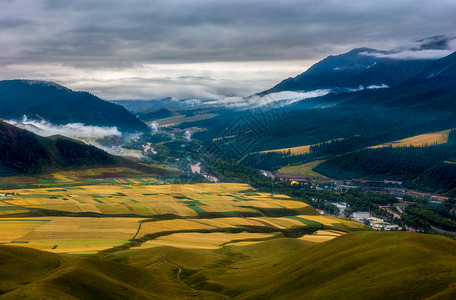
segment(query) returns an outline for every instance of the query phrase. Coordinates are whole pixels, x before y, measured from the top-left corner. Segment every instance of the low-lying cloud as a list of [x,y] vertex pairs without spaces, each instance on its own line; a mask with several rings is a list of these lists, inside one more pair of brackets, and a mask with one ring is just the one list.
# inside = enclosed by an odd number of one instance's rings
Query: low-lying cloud
[[81,123],[70,123],[62,125],[56,125],[44,120],[37,121],[28,119],[24,116],[23,120],[7,120],[6,122],[14,126],[27,130],[44,137],[55,135],[61,135],[72,138],[84,140],[87,139],[97,139],[109,136],[114,136],[121,137],[122,133],[115,127],[103,127],[86,125]]
[[291,104],[300,101],[311,98],[320,97],[326,95],[332,91],[328,89],[320,89],[313,91],[306,92],[292,91],[285,91],[276,93],[272,93],[262,96],[256,95],[248,97],[227,97],[219,100],[207,102],[207,104],[221,105],[232,108],[256,108],[264,106],[283,106]]
[[373,52],[364,52],[360,54],[381,58],[400,59],[410,60],[415,59],[438,59],[447,56],[456,51],[456,36],[454,35],[444,35],[434,36],[410,43],[406,43],[401,47],[391,51]]
[[382,58],[398,59],[403,60],[432,59],[438,59],[449,55],[455,51],[449,50],[404,50],[399,52],[387,53],[370,53],[366,52],[361,54]]

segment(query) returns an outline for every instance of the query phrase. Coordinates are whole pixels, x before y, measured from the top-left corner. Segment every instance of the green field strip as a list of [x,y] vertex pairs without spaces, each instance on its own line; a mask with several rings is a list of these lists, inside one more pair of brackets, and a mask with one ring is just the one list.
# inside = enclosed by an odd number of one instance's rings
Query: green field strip
[[238,196],[230,194],[227,194],[225,195],[233,198],[237,200],[244,201],[252,201],[256,199],[248,199]]
[[260,194],[256,193],[245,193],[246,196],[260,196]]
[[0,211],[17,211],[19,210],[28,211],[28,210],[20,206],[10,205],[12,206],[0,206]]
[[12,219],[8,218],[6,219],[0,219],[0,222],[41,222],[43,223],[53,221],[50,219],[44,219],[46,220],[38,219]]
[[144,184],[150,183],[149,182],[141,178],[136,178],[137,181]]
[[87,180],[86,181],[86,182],[93,183],[101,182],[101,180],[99,179],[89,179]]
[[114,179],[104,179],[103,182],[106,183],[110,183],[114,184],[117,183]]
[[50,192],[55,192],[68,191],[65,189],[51,189],[46,191]]
[[205,213],[206,211],[198,206],[194,205],[186,205],[191,209],[195,211],[195,212],[199,214],[200,213]]
[[239,212],[237,211],[224,211],[226,212],[221,212],[222,215],[229,216],[238,216],[239,214]]
[[187,205],[194,205],[203,206],[207,206],[207,204],[203,203],[198,200],[192,200],[188,201],[181,201],[179,202]]
[[104,197],[97,194],[90,194],[88,195],[94,198],[104,198]]
[[114,196],[119,196],[123,197],[124,196],[128,196],[126,194],[119,192],[111,195]]
[[47,184],[52,183],[54,182],[50,180],[38,179],[38,183]]
[[99,203],[104,203],[104,202],[98,199],[94,198],[92,200]]
[[121,188],[126,189],[132,189],[134,188],[129,186],[123,185],[122,184]]
[[310,226],[322,226],[322,223],[317,222],[312,220],[310,220],[295,216],[285,216],[284,218],[292,219],[295,220],[299,221],[304,224]]
[[[147,216],[155,214],[149,209],[151,208],[142,204],[134,203],[134,202],[132,203],[128,203],[129,206],[133,208],[136,212],[136,214],[141,215],[147,215]],[[156,214],[156,212],[154,213]]]

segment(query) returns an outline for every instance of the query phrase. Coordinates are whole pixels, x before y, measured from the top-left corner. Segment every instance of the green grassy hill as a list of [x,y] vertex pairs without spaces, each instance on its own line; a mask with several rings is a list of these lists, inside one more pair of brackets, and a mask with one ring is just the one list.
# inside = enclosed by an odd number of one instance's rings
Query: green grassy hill
[[26,130],[21,129],[4,122],[0,118],[0,177],[9,176],[20,174],[30,174],[49,173],[58,170],[68,170],[109,166],[122,166],[129,167],[140,170],[146,173],[150,173],[163,175],[177,172],[168,172],[161,168],[143,164],[137,159],[118,157],[113,156],[100,149],[82,142],[61,136],[43,137],[34,134]]
[[214,250],[180,249],[169,247],[161,247],[146,249],[121,251],[94,258],[57,255],[24,248],[0,246],[0,265],[1,299],[34,299],[42,297],[49,299],[182,299],[188,298],[211,299],[416,299],[453,299],[456,295],[456,241],[437,236],[402,232],[358,232],[345,235],[325,243],[314,245],[295,239],[276,239],[248,246],[235,246]]

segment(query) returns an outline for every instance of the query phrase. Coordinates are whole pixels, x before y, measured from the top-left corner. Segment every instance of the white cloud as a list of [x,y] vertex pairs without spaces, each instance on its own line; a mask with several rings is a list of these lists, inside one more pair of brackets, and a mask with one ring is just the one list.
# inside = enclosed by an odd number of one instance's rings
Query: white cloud
[[436,50],[432,49],[430,50],[405,50],[397,52],[389,53],[365,52],[359,54],[363,55],[372,56],[380,58],[403,59],[407,60],[416,59],[438,59],[449,55],[455,51],[451,50]]
[[270,106],[272,107],[289,105],[290,104],[307,99],[312,98],[323,96],[331,92],[331,90],[325,89],[318,90],[306,92],[286,91],[275,93],[271,93],[264,96],[256,95],[244,98],[245,97],[228,97],[214,101],[206,102],[209,104],[219,105],[236,108],[253,108],[265,106]]
[[4,121],[12,125],[32,132],[38,135],[46,137],[54,135],[61,135],[72,138],[83,140],[100,138],[108,136],[117,136],[119,137],[123,134],[115,127],[108,127],[90,126],[79,123],[71,123],[63,125],[55,125],[43,120],[37,121],[28,119],[25,117],[21,120],[6,120]]

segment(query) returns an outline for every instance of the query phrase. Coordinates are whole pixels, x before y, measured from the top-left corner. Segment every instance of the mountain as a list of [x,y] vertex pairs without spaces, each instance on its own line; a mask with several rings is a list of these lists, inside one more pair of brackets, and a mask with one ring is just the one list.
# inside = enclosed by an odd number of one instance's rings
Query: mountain
[[[326,66],[326,70],[332,71],[334,65],[330,61],[351,62],[367,49],[351,51],[348,56],[352,60],[335,58],[326,59],[315,65],[311,71],[322,74],[321,84],[307,87],[311,89],[333,86],[359,78],[363,78],[362,74],[379,65],[408,66],[404,76],[400,76],[395,72],[382,72],[381,82],[387,82],[385,78],[392,75],[391,82],[396,82],[388,88],[355,90],[351,92],[336,90],[324,96],[301,100],[285,106],[277,105],[273,101],[267,105],[249,110],[225,112],[212,119],[179,124],[180,128],[193,127],[205,128],[207,131],[195,133],[194,137],[210,144],[215,143],[237,159],[251,152],[315,144],[335,139],[361,136],[365,141],[357,145],[361,148],[401,139],[424,133],[456,128],[456,53],[433,61],[418,61],[414,60],[393,62],[389,58],[367,69],[363,67],[366,62],[370,63],[377,58],[360,56],[356,68],[346,68],[354,72],[345,72],[341,80],[326,79],[318,66]],[[364,81],[377,77],[373,75],[364,77]],[[310,77],[305,71],[303,77]]]
[[37,120],[44,119],[49,122],[59,125],[71,123],[81,123],[88,125],[111,127],[116,126],[121,132],[149,132],[148,126],[142,122],[129,112],[123,107],[103,100],[87,92],[77,92],[51,82],[23,80],[7,80],[5,81],[0,81],[0,117],[6,119],[13,119],[17,120],[22,119],[24,115],[29,119]]
[[0,120],[0,176],[28,173],[38,173],[53,168],[62,168],[88,166],[112,165],[116,164],[114,157],[95,147],[60,136],[55,136],[51,138],[44,138],[36,135],[28,131],[17,128]]
[[119,251],[105,255],[90,257],[62,255],[20,247],[0,245],[1,262],[0,267],[0,299],[36,299],[41,298],[66,299],[254,299],[453,299],[456,295],[456,241],[443,237],[406,232],[358,232],[344,235],[327,242],[313,245],[297,239],[280,238],[246,246],[228,246],[217,250],[183,249],[164,246],[144,249]]
[[66,170],[107,166],[123,166],[140,170],[146,173],[165,175],[175,173],[153,165],[145,165],[133,159],[113,156],[93,146],[62,136],[52,136],[47,138],[36,135],[28,131],[13,126],[4,122],[0,118],[0,176],[9,176],[19,174],[32,174],[43,173],[58,170]]
[[427,67],[421,75],[422,79],[432,79],[436,77],[439,81],[446,81],[446,82],[450,81],[450,83],[454,82],[456,75],[456,52],[455,52],[447,56],[436,61]]
[[284,80],[272,88],[260,93],[260,95],[284,91],[309,91],[321,89],[341,90],[348,89],[356,89],[361,86],[365,87],[374,86],[394,86],[416,76],[425,70],[435,59],[400,59],[388,58],[393,53],[390,51],[383,51],[366,48],[358,48],[343,54],[334,56],[330,56],[317,63],[303,73],[293,78],[289,78]]

